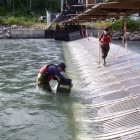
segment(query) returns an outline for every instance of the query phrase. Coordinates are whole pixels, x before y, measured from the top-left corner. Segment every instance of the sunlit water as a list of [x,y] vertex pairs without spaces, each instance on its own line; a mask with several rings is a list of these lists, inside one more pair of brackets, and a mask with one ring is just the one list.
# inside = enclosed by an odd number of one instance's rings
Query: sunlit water
[[[77,140],[77,136],[80,131],[77,121],[74,119],[78,119],[78,115],[82,115],[83,112],[78,112],[81,105],[85,105],[85,99],[84,88],[81,81],[79,81],[78,76],[73,64],[74,60],[70,58],[66,43],[58,41],[43,39],[34,40],[36,39],[24,39],[26,40],[19,39],[21,40],[0,40],[0,78],[1,76],[0,85],[0,140]],[[72,79],[74,86],[70,95],[71,96],[58,96],[42,91],[38,90],[36,87],[36,78],[40,68],[45,64],[50,63],[58,63],[62,61],[65,61],[67,65],[67,71],[64,75]],[[133,50],[140,53],[139,42],[128,42],[128,47]],[[52,87],[57,83],[54,81],[50,83]],[[114,43],[121,43],[119,41]]]

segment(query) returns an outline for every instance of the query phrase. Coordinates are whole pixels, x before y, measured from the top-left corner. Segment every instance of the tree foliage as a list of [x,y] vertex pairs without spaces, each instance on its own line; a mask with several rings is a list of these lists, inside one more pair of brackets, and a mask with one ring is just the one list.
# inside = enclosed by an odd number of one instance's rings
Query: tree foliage
[[46,13],[45,14],[45,9],[46,9],[50,12],[60,12],[61,6],[61,0],[0,0],[0,15],[2,16],[6,14],[10,14],[11,12],[11,15],[16,16],[28,16],[30,12],[34,12],[34,14],[39,15],[45,15]]
[[123,31],[124,27],[124,22],[126,22],[127,28],[127,30],[132,31],[140,31],[140,20],[139,19],[135,20],[129,17],[127,17],[123,18],[125,17],[118,19],[120,20],[115,20],[114,23],[110,22],[108,22],[108,25],[111,31],[113,32],[114,30],[118,30]]
[[[108,26],[110,31],[111,32],[113,33],[115,31],[119,31],[117,30],[122,31],[124,30],[124,22],[126,22],[127,27],[127,31],[140,31],[140,18],[139,18],[136,20],[133,19],[129,17],[122,17],[118,19],[113,20],[115,21],[112,20],[108,21],[104,23],[105,22],[101,22],[100,28],[103,29],[104,29],[105,26]],[[98,22],[95,22],[94,25],[94,27],[98,29]]]

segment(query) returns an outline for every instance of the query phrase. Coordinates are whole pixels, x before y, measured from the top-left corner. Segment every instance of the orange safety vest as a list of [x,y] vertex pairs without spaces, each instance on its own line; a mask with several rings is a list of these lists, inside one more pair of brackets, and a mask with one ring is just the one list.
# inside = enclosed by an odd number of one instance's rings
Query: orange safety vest
[[101,39],[102,44],[109,44],[110,43],[110,39],[111,38],[107,37],[107,35],[103,35],[103,37]]
[[45,65],[40,69],[40,73],[45,75],[45,76],[47,79],[49,81],[55,77],[55,75],[51,75],[46,71],[47,67],[51,66],[49,65],[54,65],[52,64],[48,65]]

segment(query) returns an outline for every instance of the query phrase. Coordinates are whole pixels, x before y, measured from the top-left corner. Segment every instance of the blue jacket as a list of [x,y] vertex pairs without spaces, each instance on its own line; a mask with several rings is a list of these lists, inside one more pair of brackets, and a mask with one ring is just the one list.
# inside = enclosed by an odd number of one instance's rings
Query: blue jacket
[[[54,75],[56,76],[52,79],[57,80],[59,77],[61,81],[65,81],[66,83],[70,85],[72,83],[64,77],[60,72],[57,67],[57,65],[49,65],[51,66],[47,67],[47,71],[50,75]],[[58,77],[58,78],[57,79],[57,77]]]

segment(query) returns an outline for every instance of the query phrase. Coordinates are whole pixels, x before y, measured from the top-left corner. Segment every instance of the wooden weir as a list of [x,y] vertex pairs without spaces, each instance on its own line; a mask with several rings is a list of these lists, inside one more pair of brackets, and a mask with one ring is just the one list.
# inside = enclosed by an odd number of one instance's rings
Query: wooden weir
[[[82,135],[79,135],[78,140],[140,140],[140,62],[140,54],[134,52],[129,50],[129,52],[127,55],[127,51],[124,47],[120,47],[112,43],[110,47],[111,49],[107,58],[107,64],[105,67],[98,63],[98,40],[92,37],[88,37],[88,41],[86,38],[75,41],[68,42],[68,49],[75,61],[75,68],[77,68],[79,76],[81,75],[81,81],[84,81],[85,85],[87,85],[88,90],[86,96],[85,103],[82,107],[78,109],[80,113],[76,112],[80,117],[76,120],[79,124],[81,129]],[[48,28],[55,22],[75,23],[79,23],[91,21],[104,20],[112,18],[118,18],[121,16],[128,16],[133,14],[140,13],[140,0],[103,0],[101,3],[97,0],[62,0],[62,11],[60,15],[52,22]],[[117,54],[120,57],[116,58]],[[82,111],[82,115],[80,114]]]
[[[83,113],[76,121],[79,123],[81,130],[84,134],[79,136],[79,140],[139,140],[140,138],[140,62],[139,64],[140,58],[140,54],[129,50],[129,55],[126,50],[122,45],[118,53],[118,58],[115,57],[120,46],[111,43],[110,48],[111,48],[109,54],[107,58],[107,63],[105,67],[101,64],[98,63],[98,42],[97,38],[89,37],[89,40],[85,39],[78,40],[76,41],[72,41],[68,43],[68,48],[70,52],[71,56],[74,60],[75,64],[75,68],[77,69],[78,75],[86,86],[88,90],[87,89],[87,94],[84,95],[85,101],[84,105],[82,105],[78,108],[78,112]],[[128,62],[127,58],[128,56],[131,62]]]

